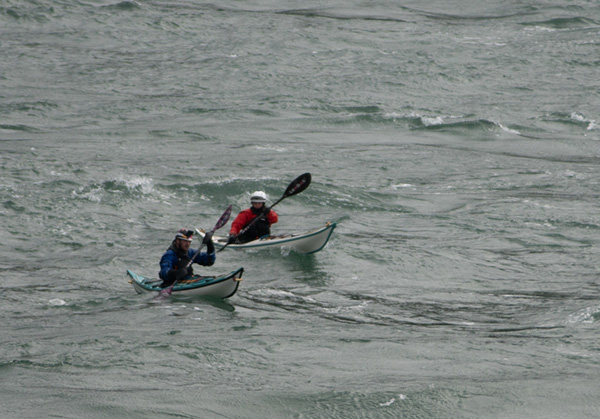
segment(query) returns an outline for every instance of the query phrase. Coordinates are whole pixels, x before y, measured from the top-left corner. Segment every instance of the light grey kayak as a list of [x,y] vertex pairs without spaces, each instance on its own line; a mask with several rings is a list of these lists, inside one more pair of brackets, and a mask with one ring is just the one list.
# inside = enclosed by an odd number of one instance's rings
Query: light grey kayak
[[[242,244],[229,244],[227,248],[242,250],[247,249],[274,248],[278,247],[289,248],[300,253],[304,253],[309,254],[317,252],[324,248],[328,242],[336,226],[336,222],[328,222],[322,227],[303,233],[297,233],[275,236],[264,237]],[[213,240],[216,248],[223,248],[227,243],[227,237],[214,235]],[[202,229],[195,230],[203,237],[205,233]]]

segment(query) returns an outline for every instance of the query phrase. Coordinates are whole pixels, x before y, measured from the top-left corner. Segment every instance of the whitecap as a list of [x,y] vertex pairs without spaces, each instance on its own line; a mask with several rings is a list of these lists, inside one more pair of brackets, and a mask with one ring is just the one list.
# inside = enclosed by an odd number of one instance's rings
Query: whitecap
[[135,189],[139,187],[144,194],[150,194],[153,190],[153,181],[151,178],[141,177],[134,177],[129,179],[121,178],[116,181],[124,183],[127,188],[131,190]]
[[578,112],[572,112],[570,116],[571,119],[577,122],[586,123],[588,124],[586,129],[589,131],[598,129],[598,125],[596,121],[595,120],[591,120],[582,115],[577,113]]
[[289,151],[285,148],[280,146],[267,145],[265,146],[255,146],[255,148],[262,151],[263,150],[273,151],[281,153]]
[[80,187],[79,190],[79,194],[76,190],[71,193],[76,197],[86,199],[92,202],[101,202],[102,200],[99,189],[92,190],[88,192],[84,193],[83,192],[84,187]]
[[62,306],[66,305],[66,302],[64,300],[60,299],[52,299],[47,303],[52,306]]
[[402,188],[410,188],[414,186],[415,185],[409,184],[398,184],[396,185],[392,185],[392,188],[396,190]]
[[548,32],[555,32],[556,30],[557,29],[547,27],[539,26],[535,26],[532,28],[525,28],[526,31]]
[[439,116],[435,117],[428,117],[422,116],[420,119],[425,126],[432,126],[441,125],[445,122],[443,118]]
[[579,312],[569,315],[567,320],[567,324],[574,324],[585,323],[587,324],[594,323],[597,317],[600,316],[600,306],[598,307],[589,307],[579,311]]
[[[394,119],[398,118],[402,118],[404,116],[400,114],[395,112],[389,112],[384,114],[384,118]],[[415,115],[413,114],[412,116],[414,117]]]
[[512,129],[509,128],[499,123],[496,123],[502,130],[516,135],[520,135],[520,132],[516,130]]
[[381,403],[378,405],[384,407],[392,405],[395,401],[395,398],[393,398],[387,402]]

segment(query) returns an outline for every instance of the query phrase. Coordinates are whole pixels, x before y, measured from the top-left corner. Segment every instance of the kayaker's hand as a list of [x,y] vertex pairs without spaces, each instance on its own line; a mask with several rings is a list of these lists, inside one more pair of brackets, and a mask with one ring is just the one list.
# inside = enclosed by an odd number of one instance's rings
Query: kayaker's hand
[[230,244],[235,243],[236,239],[237,236],[233,234],[230,234],[228,238],[227,244]]
[[213,233],[214,232],[208,231],[210,232],[206,232],[202,242],[203,244],[207,244],[212,241]]
[[167,281],[165,281],[166,283],[170,285],[172,283],[177,279],[177,270],[172,269],[168,271],[167,276]]
[[270,213],[271,209],[267,207],[263,208],[263,212],[262,210],[263,215],[268,215]]

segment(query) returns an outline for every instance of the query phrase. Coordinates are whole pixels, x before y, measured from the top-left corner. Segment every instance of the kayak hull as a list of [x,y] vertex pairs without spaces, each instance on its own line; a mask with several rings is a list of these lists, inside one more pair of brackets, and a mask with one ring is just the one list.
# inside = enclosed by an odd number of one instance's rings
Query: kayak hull
[[[231,244],[226,247],[229,249],[235,249],[239,250],[252,249],[275,248],[289,248],[300,253],[310,254],[322,250],[328,242],[336,226],[336,222],[329,222],[320,228],[303,233],[264,237],[253,241],[241,244]],[[213,236],[213,241],[216,248],[223,248],[227,243],[227,237],[221,236]],[[197,230],[203,237],[205,231]]]
[[[240,268],[235,271],[226,274],[215,276],[204,276],[196,275],[178,282],[172,289],[172,295],[195,296],[199,296],[221,298],[229,298],[235,294],[241,281],[244,269]],[[159,286],[163,281],[146,277],[127,270],[127,275],[131,278],[131,282],[136,292],[140,294],[145,293],[157,293],[163,290]]]

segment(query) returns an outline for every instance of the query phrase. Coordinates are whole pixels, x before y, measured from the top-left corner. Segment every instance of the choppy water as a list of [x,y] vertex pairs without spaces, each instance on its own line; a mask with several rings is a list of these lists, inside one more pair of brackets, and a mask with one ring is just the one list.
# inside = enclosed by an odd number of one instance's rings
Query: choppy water
[[[599,86],[600,6],[593,1],[448,1],[296,2],[26,1],[6,0],[0,3],[0,224],[1,317],[0,398],[3,418],[69,417],[336,418],[590,418],[600,416],[599,278],[600,114]],[[339,224],[327,249],[308,256],[283,251],[221,252],[211,273],[243,266],[247,272],[238,293],[226,302],[174,298],[162,302],[136,294],[124,275],[127,268],[150,276],[158,272],[158,260],[179,227],[211,228],[229,203],[238,211],[247,205],[248,192],[263,188],[276,201],[291,180],[308,170],[314,178],[309,189],[278,204],[277,232],[303,231],[333,219]]]

